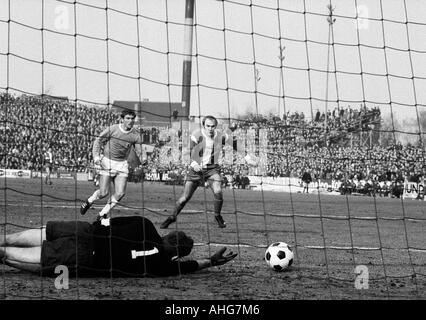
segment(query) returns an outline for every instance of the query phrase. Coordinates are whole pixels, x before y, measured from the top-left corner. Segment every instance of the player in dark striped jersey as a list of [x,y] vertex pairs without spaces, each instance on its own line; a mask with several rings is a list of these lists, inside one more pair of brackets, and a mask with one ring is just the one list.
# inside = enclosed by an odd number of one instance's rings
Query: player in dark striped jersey
[[22,270],[40,273],[45,276],[53,276],[58,265],[67,267],[70,276],[140,277],[167,276],[193,272],[201,269],[224,264],[233,259],[237,255],[230,252],[224,255],[226,247],[221,248],[209,258],[194,260],[184,260],[179,258],[189,255],[193,247],[193,239],[189,237],[182,231],[173,231],[165,236],[161,237],[150,220],[141,216],[127,216],[103,219],[108,224],[102,224],[99,220],[93,223],[82,221],[49,221],[43,228],[26,230],[18,233],[7,235],[0,239],[0,261],[9,266]]
[[[220,171],[219,161],[221,153],[226,144],[232,145],[235,152],[237,148],[236,138],[231,135],[231,132],[224,132],[217,129],[218,122],[216,118],[210,115],[205,117],[202,121],[203,128],[193,132],[190,137],[190,143],[191,161],[185,181],[184,189],[183,193],[177,201],[173,213],[161,224],[160,228],[165,229],[172,223],[176,221],[178,215],[192,196],[198,187],[208,182],[214,197],[214,207],[215,219],[220,228],[225,228],[226,225],[222,216],[221,211],[223,203],[222,184],[222,179]],[[235,129],[234,126],[229,129]]]

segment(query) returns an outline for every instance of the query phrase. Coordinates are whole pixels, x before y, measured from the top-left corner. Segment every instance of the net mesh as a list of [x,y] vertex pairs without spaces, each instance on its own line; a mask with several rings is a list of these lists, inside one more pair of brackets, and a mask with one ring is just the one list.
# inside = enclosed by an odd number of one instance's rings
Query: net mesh
[[[233,134],[244,151],[259,160],[257,167],[246,166],[240,153],[236,159],[228,149],[221,163],[225,178],[223,215],[228,224],[226,231],[216,229],[213,218],[213,197],[207,186],[199,190],[185,208],[174,227],[189,233],[196,242],[192,258],[211,255],[222,245],[239,253],[235,261],[218,271],[235,280],[221,290],[203,291],[206,272],[168,280],[159,285],[149,279],[139,279],[138,285],[109,277],[96,293],[91,292],[89,283],[77,276],[68,290],[52,293],[53,280],[13,273],[8,266],[2,265],[3,297],[31,298],[35,296],[48,299],[106,297],[206,298],[311,298],[365,298],[424,297],[425,267],[423,180],[425,167],[424,140],[426,93],[426,43],[422,41],[426,28],[425,5],[416,0],[380,1],[248,1],[196,1],[193,23],[191,102],[189,113],[180,102],[182,87],[182,60],[188,56],[183,45],[186,28],[185,1],[1,1],[0,5],[1,173],[1,224],[4,240],[8,233],[42,227],[49,220],[90,220],[94,216],[82,217],[79,213],[80,202],[92,193],[96,182],[92,153],[92,143],[103,129],[119,121],[119,112],[124,108],[135,109],[144,143],[152,146],[147,168],[132,167],[126,196],[111,214],[117,216],[136,212],[159,224],[169,214],[180,195],[189,159],[187,148],[190,133],[201,126],[200,122],[208,113],[217,116],[221,130],[235,124],[237,129]],[[283,273],[273,273],[263,259],[266,248],[276,240],[291,244],[295,254],[293,267]],[[44,153],[50,146],[54,151],[52,186],[46,178]],[[305,171],[310,173],[310,183],[302,178]],[[20,290],[24,281],[29,284],[27,290]],[[221,280],[215,273],[212,283]]]

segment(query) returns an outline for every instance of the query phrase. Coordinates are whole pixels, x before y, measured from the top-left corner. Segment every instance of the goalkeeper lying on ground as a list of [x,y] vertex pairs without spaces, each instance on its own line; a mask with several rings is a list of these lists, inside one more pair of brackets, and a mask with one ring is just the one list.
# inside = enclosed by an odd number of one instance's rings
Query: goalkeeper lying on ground
[[53,276],[57,266],[67,266],[70,275],[74,276],[78,271],[78,276],[135,277],[158,276],[168,276],[192,272],[213,266],[225,264],[234,258],[237,254],[229,253],[225,255],[225,246],[218,250],[215,254],[208,258],[198,260],[180,261],[180,257],[188,256],[193,246],[193,240],[181,231],[174,231],[161,238],[150,219],[139,216],[127,216],[105,219],[92,223],[80,221],[50,221],[41,229],[32,229],[0,237],[0,258],[2,263],[22,270],[41,273],[45,276]]

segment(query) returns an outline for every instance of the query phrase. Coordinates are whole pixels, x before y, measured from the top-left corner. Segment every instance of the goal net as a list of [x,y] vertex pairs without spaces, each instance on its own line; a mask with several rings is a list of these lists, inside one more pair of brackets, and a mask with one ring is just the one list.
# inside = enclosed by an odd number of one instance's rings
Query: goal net
[[[372,1],[288,0],[127,1],[109,0],[57,0],[21,1],[0,0],[0,218],[2,235],[34,228],[41,230],[48,220],[93,221],[107,200],[99,201],[88,215],[80,216],[80,203],[98,188],[92,153],[93,142],[106,127],[119,122],[121,109],[134,109],[148,156],[148,165],[141,167],[133,152],[129,157],[130,173],[126,195],[110,216],[144,215],[157,227],[171,213],[182,191],[190,159],[189,142],[192,131],[203,128],[202,121],[209,114],[219,119],[218,129],[228,132],[237,142],[237,152],[227,143],[220,159],[224,203],[221,213],[228,226],[219,230],[214,219],[214,197],[210,185],[201,185],[170,229],[185,231],[196,242],[190,258],[207,257],[223,246],[239,254],[233,261],[212,271],[213,276],[203,272],[159,282],[141,278],[136,286],[132,281],[108,278],[94,294],[85,278],[75,278],[67,290],[56,290],[54,280],[22,274],[3,263],[0,294],[7,298],[39,297],[48,299],[153,297],[160,299],[311,299],[424,298],[426,264],[424,195],[426,107],[426,4],[419,0]],[[294,262],[286,271],[276,272],[265,263],[265,249],[274,242],[286,242],[294,251]],[[46,170],[46,152],[52,152],[50,175]],[[222,286],[223,279],[230,279],[222,288],[205,288],[206,284]],[[243,159],[248,155],[256,165],[250,165]]]

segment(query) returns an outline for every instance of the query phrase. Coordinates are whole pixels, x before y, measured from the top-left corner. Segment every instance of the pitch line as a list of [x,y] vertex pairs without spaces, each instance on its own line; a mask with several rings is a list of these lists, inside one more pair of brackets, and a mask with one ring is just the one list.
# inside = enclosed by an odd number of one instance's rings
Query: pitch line
[[[377,247],[357,247],[335,246],[306,246],[298,245],[298,247],[312,249],[323,249],[346,250],[376,251],[384,248]],[[267,248],[267,246],[265,245],[256,246],[244,244],[240,244],[206,243],[196,243],[193,245],[199,246],[203,246],[207,245],[214,246],[242,247],[250,248],[252,247]],[[43,205],[44,208],[65,208],[72,209],[79,208],[79,206],[65,205],[61,205],[53,203],[46,204],[48,205]],[[426,249],[411,248],[403,249],[399,248],[391,249],[387,248],[386,250],[392,250],[403,251],[407,250],[415,252],[426,253]],[[7,206],[20,207],[43,207],[39,204],[12,204],[8,203]],[[141,210],[144,208],[135,208],[120,206],[120,210],[125,210],[130,211]],[[186,210],[181,213],[202,213],[205,211],[193,210]],[[154,212],[158,212],[163,211],[159,209],[145,208],[147,210]],[[314,217],[318,218],[320,216],[310,215],[299,215],[304,216]],[[256,213],[245,213],[251,215],[263,215]],[[93,206],[96,208],[100,209],[104,206]],[[290,217],[293,215],[287,215],[283,214],[279,216],[286,216]],[[367,219],[367,217],[359,217],[359,219]],[[408,220],[418,220],[411,218],[405,218]],[[393,220],[398,218],[388,218]],[[369,219],[377,219],[372,217]],[[323,215],[322,218],[326,218]],[[341,216],[335,216],[341,218]],[[385,219],[384,217],[379,219]]]
[[[419,222],[426,221],[426,218],[398,217],[380,217],[368,216],[364,217],[360,216],[348,216],[328,215],[300,214],[283,214],[267,213],[268,216],[292,218],[296,217],[301,218],[318,218],[334,220],[346,220],[350,219],[355,220],[373,220],[371,221],[379,220],[400,221],[402,220]],[[39,204],[26,204],[8,203],[7,206],[19,207],[56,208],[63,208],[74,209],[79,208],[80,205],[70,205],[54,203],[49,203],[41,205]],[[135,207],[126,206],[119,204],[117,208],[118,210],[131,211],[136,211],[145,210],[161,214],[165,211],[163,209]],[[237,213],[254,216],[264,216],[266,213],[247,212],[237,211]],[[191,209],[187,209],[181,212],[183,213],[196,214],[204,213],[205,211]],[[100,205],[95,205],[91,208],[96,209],[100,209],[104,206]],[[225,214],[235,214],[235,212],[222,212]]]
[[[415,252],[426,253],[426,249],[410,248],[396,248],[390,249],[392,248],[369,247],[359,247],[337,246],[320,246],[298,245],[297,248],[314,249],[324,249],[345,250],[349,250],[372,251],[385,249],[386,250],[405,251],[407,250]],[[261,248],[267,248],[267,245],[257,245],[257,246],[245,244],[240,244],[218,243],[205,243],[201,242],[199,243],[194,243],[195,246],[205,246],[224,247],[222,246],[229,247],[237,247],[254,248],[252,247]]]
[[[54,203],[47,203],[42,205],[40,204],[29,204],[7,203],[7,206],[15,207],[19,207],[50,208],[54,208],[73,209],[80,208],[80,202],[79,200],[78,205],[70,205]],[[145,207],[146,208],[140,207],[131,207],[125,206],[118,204],[118,205],[116,210],[133,211],[142,210],[146,210],[159,213],[164,211],[164,209],[157,209]],[[185,210],[181,213],[203,213],[204,211],[197,210],[193,210],[189,209],[190,210]],[[90,208],[97,209],[102,209],[104,205],[94,205]],[[4,202],[0,204],[1,205],[5,205]]]
[[[385,220],[398,221],[402,220],[419,222],[422,221],[426,221],[426,218],[398,217],[384,217],[364,216],[366,217],[358,216],[348,216],[328,215],[300,214],[285,214],[267,213],[268,216],[292,218],[296,217],[301,218],[318,218],[334,220],[346,220],[350,219],[355,220]],[[62,208],[75,209],[80,207],[80,204],[76,205],[72,205],[60,204],[52,202],[48,202],[42,205],[38,204],[29,204],[7,203],[7,206],[19,207],[56,208]],[[161,214],[164,212],[164,209],[160,209],[144,207],[132,207],[119,204],[118,203],[117,210],[132,211],[145,210]],[[251,212],[237,211],[236,213],[254,216],[264,216],[266,213],[255,212]],[[204,213],[205,211],[190,209],[186,209],[181,213],[186,214],[184,213],[197,214]],[[95,205],[91,208],[96,209],[101,209],[104,205]],[[235,214],[235,212],[222,212],[225,214]],[[4,205],[4,201],[3,201],[0,205]]]

